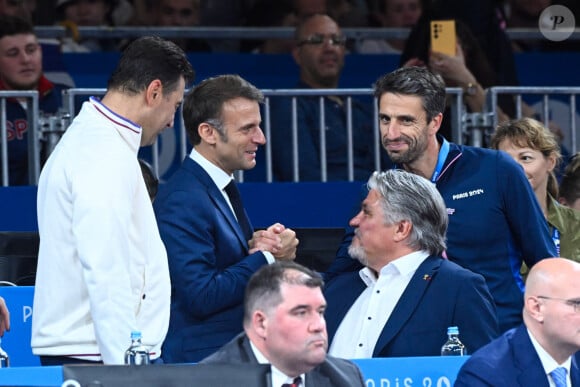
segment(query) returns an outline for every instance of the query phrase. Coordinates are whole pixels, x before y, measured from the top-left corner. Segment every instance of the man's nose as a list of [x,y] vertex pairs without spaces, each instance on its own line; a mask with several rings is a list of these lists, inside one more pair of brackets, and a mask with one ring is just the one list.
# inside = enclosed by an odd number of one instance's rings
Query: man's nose
[[349,225],[352,227],[358,227],[358,226],[360,222],[360,217],[362,213],[362,211],[361,211],[356,215],[349,221]]

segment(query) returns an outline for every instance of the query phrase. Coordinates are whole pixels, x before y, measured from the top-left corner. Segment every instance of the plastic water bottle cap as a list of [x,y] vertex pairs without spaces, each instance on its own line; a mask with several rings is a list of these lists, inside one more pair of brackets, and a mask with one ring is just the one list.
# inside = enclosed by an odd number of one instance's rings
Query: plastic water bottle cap
[[457,326],[450,326],[452,327],[448,327],[447,332],[449,334],[459,334],[459,330]]
[[141,339],[142,335],[140,331],[132,331],[131,334],[131,339]]

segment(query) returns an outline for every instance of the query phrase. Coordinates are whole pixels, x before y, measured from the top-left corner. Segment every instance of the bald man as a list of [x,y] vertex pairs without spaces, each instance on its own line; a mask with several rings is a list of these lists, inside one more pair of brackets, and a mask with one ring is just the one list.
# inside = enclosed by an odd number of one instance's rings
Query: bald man
[[529,273],[524,296],[523,325],[507,332],[478,351],[464,364],[459,373],[455,385],[472,387],[483,386],[508,386],[567,387],[580,385],[580,372],[577,361],[573,355],[580,350],[580,264],[564,258],[544,259],[536,264]]

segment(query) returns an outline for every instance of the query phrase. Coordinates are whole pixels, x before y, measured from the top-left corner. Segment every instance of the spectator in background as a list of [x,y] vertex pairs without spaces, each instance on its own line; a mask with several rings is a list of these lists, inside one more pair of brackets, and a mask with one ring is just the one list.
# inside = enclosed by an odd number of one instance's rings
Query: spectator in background
[[247,364],[271,364],[271,386],[356,387],[363,387],[364,383],[359,368],[348,360],[333,358],[326,355],[328,343],[324,314],[326,303],[322,293],[323,281],[317,273],[292,262],[280,262],[260,268],[250,279],[245,292],[243,325],[245,330],[214,354],[201,362],[205,364],[234,363]]
[[[210,1],[200,1],[201,9],[200,26],[243,26],[249,15],[251,9],[256,0],[212,0]],[[213,39],[207,40],[212,52],[239,52],[241,39]]]
[[10,314],[5,302],[4,298],[0,297],[0,336],[3,336],[5,332],[10,330]]
[[[505,31],[505,24],[496,0],[473,0],[469,1],[459,0],[431,0],[426,2],[419,25],[426,22],[421,19],[434,20],[451,19],[460,20],[466,24],[481,47],[494,72],[496,85],[513,86],[519,85],[511,42]],[[413,53],[414,47],[407,45],[403,55],[408,58],[418,55]],[[428,22],[423,28],[429,29]],[[415,41],[410,35],[409,40]],[[511,112],[505,113],[511,116]],[[409,53],[405,54],[410,49]]]
[[63,52],[84,52],[107,51],[113,51],[118,49],[118,41],[114,39],[83,38],[78,31],[78,27],[91,26],[113,26],[113,12],[118,0],[58,0],[56,6],[58,20],[60,24],[68,28],[72,37],[65,38],[62,42],[62,48]]
[[[373,13],[374,22],[378,27],[389,28],[411,28],[416,24],[420,17],[422,12],[422,0],[378,0],[376,3],[377,8]],[[392,53],[401,54],[405,46],[406,39],[364,39],[356,48],[357,52],[365,54],[379,54]]]
[[[276,1],[266,0],[257,0],[249,14],[246,23],[246,27],[295,27],[297,23],[297,19],[293,4],[293,0],[280,0]],[[241,43],[241,51],[246,52],[272,54],[289,54],[294,46],[294,39],[270,38],[262,40],[252,40],[244,39]]]
[[300,20],[316,14],[326,14],[328,11],[327,0],[292,0],[293,2],[295,11],[298,18]]
[[[497,84],[494,72],[484,52],[467,25],[460,20],[456,20],[457,49],[454,56],[432,51],[430,47],[430,19],[423,17],[412,32],[406,44],[406,49],[401,58],[401,66],[426,66],[432,71],[441,75],[447,87],[457,87],[463,89],[463,102],[468,112],[483,112],[486,100],[486,89]],[[452,136],[451,113],[447,107],[439,133],[450,140],[461,141]],[[508,119],[504,111],[514,112],[515,108],[511,97],[504,98],[500,96],[500,112],[499,121]]]
[[24,19],[31,23],[32,23],[33,15],[36,9],[36,0],[0,0],[0,15],[7,15],[19,17]]
[[255,167],[257,149],[267,141],[260,127],[261,119],[259,105],[263,99],[261,91],[237,75],[223,75],[207,79],[195,86],[186,96],[183,109],[184,124],[193,149],[167,183],[161,186],[154,205],[161,236],[167,249],[172,287],[171,316],[168,334],[163,347],[163,360],[170,363],[196,362],[210,355],[233,338],[242,330],[243,292],[250,277],[261,267],[277,260],[294,260],[298,243],[294,231],[276,223],[264,230],[254,232],[241,200],[233,174],[236,170],[248,170]]
[[[541,13],[549,6],[557,4],[567,7],[575,17],[577,28],[580,24],[580,3],[576,0],[560,0],[556,1],[548,0],[504,0],[502,10],[505,16],[507,28],[525,28],[537,30],[540,24],[551,26],[552,20],[540,20]],[[546,39],[542,37],[541,39],[517,39],[512,41],[513,50],[517,52],[542,51],[576,51],[580,50],[580,45],[577,40],[568,39],[558,42]]]
[[37,207],[40,242],[33,309],[31,342],[33,353],[39,356],[43,365],[60,365],[70,363],[89,363],[122,364],[132,330],[140,330],[143,335],[143,343],[150,348],[153,361],[159,358],[169,322],[171,289],[166,250],[160,236],[152,206],[137,158],[139,148],[153,143],[161,131],[173,125],[175,113],[181,103],[187,82],[193,78],[193,70],[183,51],[173,43],[157,37],[144,37],[135,41],[124,50],[116,67],[109,79],[106,92],[102,100],[92,97],[85,103],[57,145],[44,167],[39,181]]
[[554,171],[561,159],[558,143],[553,133],[539,122],[530,118],[524,118],[517,120],[509,121],[499,124],[491,139],[491,147],[508,153],[515,161],[521,165],[541,207],[544,217],[547,222],[558,256],[566,257],[580,262],[580,212],[564,206],[558,203],[558,183]]
[[576,153],[570,160],[569,164],[567,165],[559,187],[559,202],[564,205],[572,208],[580,212],[580,153]]
[[[300,79],[296,87],[302,89],[333,89],[339,87],[339,80],[344,64],[346,40],[339,27],[331,17],[321,14],[315,14],[304,19],[297,27],[295,33],[295,46],[292,52],[293,57],[300,70]],[[322,163],[320,124],[320,105],[319,96],[297,97],[298,177],[300,181],[322,181],[321,169]],[[325,137],[325,145],[327,180],[348,180],[348,152],[349,140],[347,130],[347,100],[341,96],[334,95],[324,97]],[[294,180],[293,157],[292,112],[290,98],[271,98],[271,115],[273,166],[275,178],[282,181],[290,181]],[[352,98],[352,114],[353,176],[354,180],[366,181],[371,172],[375,170],[374,155],[374,131],[371,100],[366,104],[356,98]],[[382,169],[389,165],[388,160],[383,160]]]
[[[375,84],[375,96],[378,100],[381,140],[384,148],[397,167],[430,179],[435,184],[445,201],[449,218],[446,255],[449,260],[484,277],[495,301],[500,333],[521,323],[523,283],[519,270],[523,259],[530,267],[543,258],[555,256],[556,250],[533,191],[520,166],[505,153],[487,149],[453,144],[437,133],[442,121],[445,104],[445,86],[442,78],[423,67],[403,67],[381,77]],[[355,231],[349,229],[337,253],[337,257],[326,273],[327,282],[338,273],[360,269],[347,252]]]
[[[198,26],[200,22],[200,0],[160,0],[153,3],[151,11],[153,25],[161,27],[189,27]],[[206,52],[210,51],[210,47],[208,43],[202,39],[186,38],[175,38],[171,40],[179,45],[185,52]]]
[[455,387],[501,387],[505,386],[522,387],[536,386],[541,387],[553,386],[557,387],[576,386],[580,385],[580,368],[575,353],[580,350],[580,341],[578,337],[578,328],[580,324],[580,264],[563,258],[555,258],[542,261],[532,268],[527,279],[524,297],[523,324],[507,332],[475,353],[464,363],[457,376]]
[[[62,104],[62,91],[66,86],[50,82],[43,74],[42,55],[42,50],[31,24],[27,21],[16,16],[0,15],[0,90],[9,91],[38,90],[39,94],[39,109],[41,115],[56,115]],[[7,136],[8,143],[9,185],[20,185],[35,184],[35,181],[30,181],[29,170],[29,136],[32,125],[28,120],[26,98],[11,98],[6,100]]]
[[[439,356],[449,326],[459,326],[462,341],[470,354],[493,339],[499,334],[494,304],[483,277],[443,258],[448,217],[444,201],[434,185],[423,177],[400,170],[375,171],[368,183],[369,191],[360,211],[349,223],[355,228],[355,235],[348,250],[365,267],[361,270],[340,275],[329,281],[324,291],[328,304],[326,313],[330,342],[330,355],[352,359],[381,357]],[[426,315],[430,321],[426,325]]]
[[337,22],[337,24],[344,28],[365,27],[368,25],[368,11],[366,1],[362,0],[326,0],[327,10],[327,14]]

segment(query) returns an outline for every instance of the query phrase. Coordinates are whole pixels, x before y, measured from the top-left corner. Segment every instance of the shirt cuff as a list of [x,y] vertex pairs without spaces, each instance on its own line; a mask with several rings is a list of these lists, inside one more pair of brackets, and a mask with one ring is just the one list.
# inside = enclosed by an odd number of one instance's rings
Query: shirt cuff
[[272,264],[276,261],[272,253],[267,251],[262,251],[263,254],[266,259],[268,264]]

